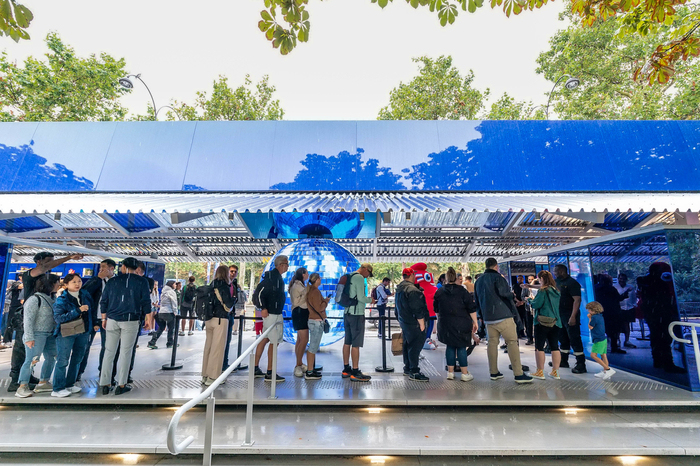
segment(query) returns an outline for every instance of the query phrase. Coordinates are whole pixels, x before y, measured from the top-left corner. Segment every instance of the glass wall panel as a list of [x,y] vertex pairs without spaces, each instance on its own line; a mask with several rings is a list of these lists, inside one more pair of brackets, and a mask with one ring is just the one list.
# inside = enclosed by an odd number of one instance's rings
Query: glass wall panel
[[[5,243],[0,243],[0,284],[2,287],[0,290],[0,303],[5,303],[5,300],[7,288],[7,282],[9,278],[10,272],[9,266],[12,252],[12,245]],[[3,305],[2,324],[1,332],[4,336],[5,329],[7,324],[6,320],[7,318],[7,313],[3,311],[5,310]]]
[[510,263],[508,262],[499,262],[498,265],[498,269],[502,276],[503,275],[510,283]]
[[589,336],[590,332],[588,327],[589,321],[585,307],[588,303],[594,299],[594,290],[591,272],[591,262],[588,248],[575,249],[569,252],[569,273],[581,286],[581,305],[580,309],[581,313],[581,334],[584,345],[584,351],[588,357],[590,354],[590,340]]
[[666,235],[652,234],[618,240],[591,246],[592,273],[596,286],[596,299],[603,304],[607,335],[609,339],[608,356],[611,365],[632,372],[685,388],[691,388],[687,371],[686,351],[674,344],[668,331],[668,323],[679,319],[669,257],[669,246]]
[[[678,316],[672,314],[673,318],[679,317],[680,321],[699,323],[700,316],[700,230],[693,231],[667,231],[669,253],[673,272],[673,280],[677,298]],[[684,356],[685,366],[688,370],[690,384],[693,390],[700,391],[700,382],[698,378],[698,362],[695,358],[695,354],[692,345],[684,345],[674,342],[672,346],[675,360],[675,353],[677,352]],[[682,330],[677,328],[677,335],[690,340],[690,333],[687,327]]]

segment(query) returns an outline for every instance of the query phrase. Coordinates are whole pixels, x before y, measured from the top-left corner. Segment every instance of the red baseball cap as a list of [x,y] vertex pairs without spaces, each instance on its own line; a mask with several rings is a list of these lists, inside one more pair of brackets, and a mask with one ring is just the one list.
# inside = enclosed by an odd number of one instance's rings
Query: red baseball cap
[[404,268],[402,274],[405,276],[409,276],[414,274],[415,272],[412,268],[408,267],[406,268]]

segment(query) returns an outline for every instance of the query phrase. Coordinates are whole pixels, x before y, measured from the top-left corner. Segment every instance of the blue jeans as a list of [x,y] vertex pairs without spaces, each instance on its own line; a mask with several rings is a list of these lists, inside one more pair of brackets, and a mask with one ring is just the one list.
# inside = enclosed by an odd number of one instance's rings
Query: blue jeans
[[73,387],[76,381],[80,364],[85,354],[85,349],[89,340],[89,332],[80,334],[64,337],[59,334],[56,339],[57,353],[57,359],[55,369],[53,385],[56,392],[67,388]]
[[44,354],[44,362],[42,366],[40,377],[41,382],[50,380],[56,361],[56,338],[52,332],[34,332],[34,345],[31,349],[25,345],[26,355],[24,362],[20,369],[19,380],[19,384],[28,384],[32,371],[32,362],[35,358],[37,364],[41,355]]
[[454,367],[457,359],[460,367],[468,367],[467,354],[467,348],[463,347],[458,348],[447,345],[445,354],[446,358],[447,366]]

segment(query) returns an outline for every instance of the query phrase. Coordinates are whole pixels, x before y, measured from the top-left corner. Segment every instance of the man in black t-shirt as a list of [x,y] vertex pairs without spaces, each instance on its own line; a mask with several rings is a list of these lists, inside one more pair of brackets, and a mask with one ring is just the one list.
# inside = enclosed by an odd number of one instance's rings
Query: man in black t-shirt
[[13,320],[15,320],[15,315],[18,311],[21,313],[23,302],[23,289],[22,276],[18,272],[17,280],[13,282],[7,292],[10,299],[7,316],[5,332],[4,331],[3,340],[6,344],[12,341],[12,336],[14,331],[13,326]]
[[[81,260],[84,256],[79,254],[67,256],[56,260],[51,252],[39,252],[34,257],[35,267],[27,271],[22,275],[22,279],[24,291],[23,296],[23,303],[35,293],[35,285],[39,277],[48,274],[54,268],[70,260]],[[16,332],[15,337],[15,343],[12,350],[10,375],[11,380],[8,386],[8,392],[15,392],[19,387],[18,379],[20,370],[25,360],[26,354],[23,342],[23,312],[16,312],[14,331]],[[38,382],[35,377],[31,376],[30,381],[30,386]]]
[[581,285],[573,278],[569,275],[567,267],[562,264],[557,264],[554,269],[554,274],[556,278],[556,283],[561,294],[559,308],[560,317],[563,327],[560,333],[560,340],[561,362],[560,367],[564,368],[569,367],[568,356],[572,349],[576,359],[576,365],[570,372],[578,374],[587,372],[581,336],[580,325]]

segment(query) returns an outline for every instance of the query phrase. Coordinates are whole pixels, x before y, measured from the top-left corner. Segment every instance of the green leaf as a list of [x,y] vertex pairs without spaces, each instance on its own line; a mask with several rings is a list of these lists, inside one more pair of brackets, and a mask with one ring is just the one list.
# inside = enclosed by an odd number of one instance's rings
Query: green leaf
[[385,8],[388,4],[388,1],[390,0],[378,0],[377,2],[381,9]]
[[270,14],[267,10],[262,10],[261,13],[262,20],[268,22],[272,22],[273,20],[272,16]]
[[24,28],[29,27],[30,23],[33,18],[31,11],[23,5],[15,5],[14,12],[16,21],[19,27]]
[[10,0],[0,0],[0,18],[4,19],[9,23],[13,22],[12,8],[12,4],[11,6]]

